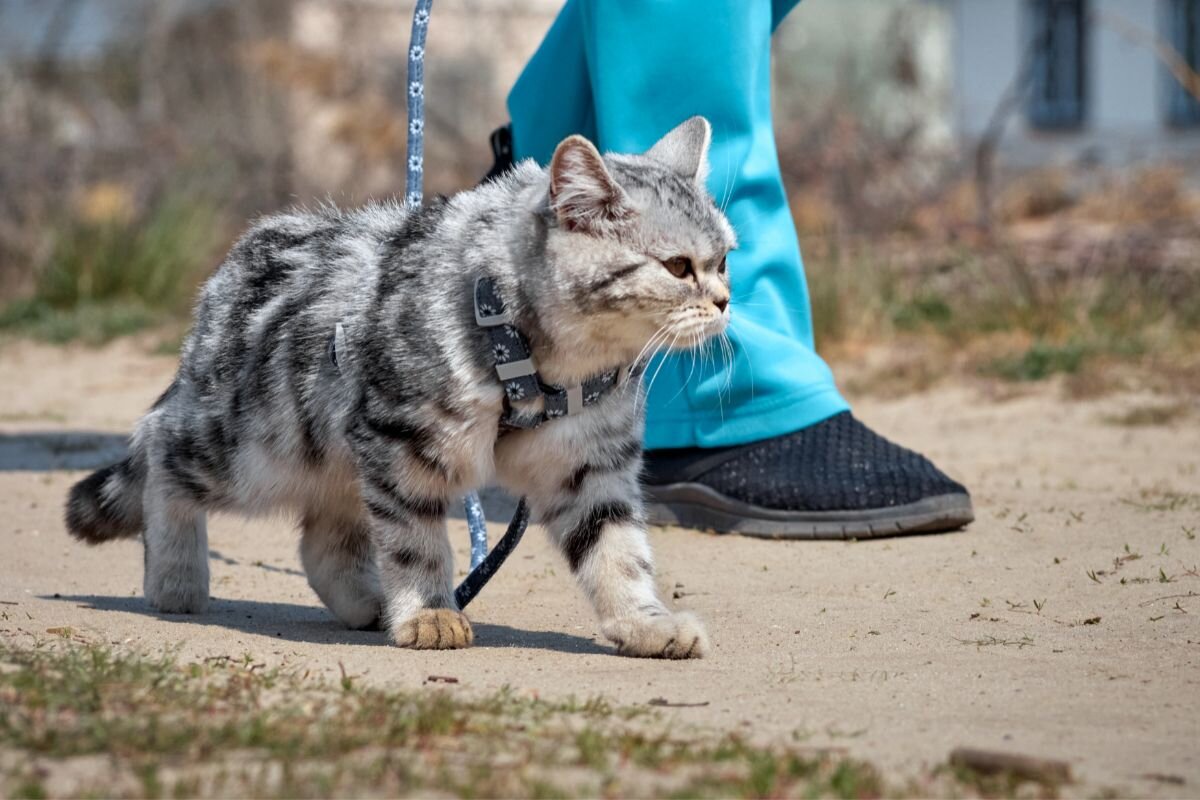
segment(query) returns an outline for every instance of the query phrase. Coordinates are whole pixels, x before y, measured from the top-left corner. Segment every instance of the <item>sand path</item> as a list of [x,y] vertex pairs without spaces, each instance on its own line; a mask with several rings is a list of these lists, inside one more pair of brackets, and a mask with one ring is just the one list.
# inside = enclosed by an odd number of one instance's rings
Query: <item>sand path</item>
[[[457,676],[456,692],[488,692],[507,685],[548,697],[605,695],[623,704],[644,704],[652,698],[707,705],[668,710],[684,723],[846,748],[901,776],[942,761],[954,746],[966,745],[1067,759],[1081,780],[1072,795],[1106,785],[1127,792],[1179,795],[1200,793],[1200,536],[1200,415],[1194,413],[1163,426],[1129,427],[1112,423],[1113,414],[1163,400],[1132,396],[1066,404],[1047,386],[1002,403],[986,400],[977,388],[946,388],[894,401],[858,402],[858,415],[882,432],[926,453],[973,489],[979,519],[963,533],[856,543],[781,543],[656,528],[653,539],[667,596],[706,619],[716,650],[703,662],[667,663],[620,658],[611,653],[563,564],[536,530],[471,608],[478,646],[455,653],[413,653],[388,646],[383,634],[344,631],[328,616],[304,581],[291,522],[218,517],[209,522],[214,603],[201,617],[171,618],[153,614],[140,598],[141,545],[133,540],[90,550],[67,539],[60,520],[61,499],[79,471],[121,451],[121,436],[170,379],[173,359],[145,355],[146,346],[128,341],[100,350],[9,344],[0,350],[0,577],[0,633],[21,641],[65,624],[90,639],[149,649],[177,645],[185,658],[249,653],[265,661],[299,663],[336,676],[339,662],[366,681],[416,688],[431,674]],[[450,529],[462,564],[468,543],[463,522]]]

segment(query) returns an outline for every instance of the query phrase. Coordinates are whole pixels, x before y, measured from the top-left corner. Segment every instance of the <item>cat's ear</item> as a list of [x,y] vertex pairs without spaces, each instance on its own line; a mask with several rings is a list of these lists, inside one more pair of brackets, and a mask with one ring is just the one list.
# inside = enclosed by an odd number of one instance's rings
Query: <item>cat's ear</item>
[[646,154],[681,175],[692,180],[698,185],[703,186],[708,177],[709,171],[708,154],[712,136],[711,125],[703,116],[694,116],[680,124],[661,138]]
[[549,170],[550,175],[549,202],[559,221],[568,230],[595,231],[609,223],[628,217],[632,211],[627,195],[608,171],[599,152],[586,138],[574,134],[561,142],[554,153]]

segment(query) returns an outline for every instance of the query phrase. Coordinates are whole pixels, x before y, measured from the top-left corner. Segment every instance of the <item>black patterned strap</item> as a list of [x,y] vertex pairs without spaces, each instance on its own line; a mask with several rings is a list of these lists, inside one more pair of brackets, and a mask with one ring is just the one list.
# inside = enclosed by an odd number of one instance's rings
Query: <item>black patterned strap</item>
[[503,386],[509,403],[532,399],[541,394],[539,382],[530,344],[516,327],[494,280],[484,277],[476,280],[474,303],[476,323],[487,330],[492,348],[492,356],[497,376]]
[[[547,420],[573,415],[594,404],[615,387],[641,374],[641,367],[614,369],[589,378],[578,386],[562,387],[540,381],[529,342],[517,328],[494,279],[480,276],[475,283],[474,306],[477,325],[487,330],[492,348],[492,356],[497,376],[504,388],[506,397],[505,412],[501,420],[502,425],[510,428],[529,429],[537,428]],[[544,400],[544,411],[524,414],[513,408],[511,403],[531,399],[541,395]]]

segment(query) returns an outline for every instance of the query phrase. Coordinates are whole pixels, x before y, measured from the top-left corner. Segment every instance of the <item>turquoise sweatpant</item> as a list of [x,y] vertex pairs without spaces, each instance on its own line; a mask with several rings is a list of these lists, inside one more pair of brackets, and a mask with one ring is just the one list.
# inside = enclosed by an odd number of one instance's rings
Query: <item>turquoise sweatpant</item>
[[[548,162],[559,140],[578,132],[595,141],[602,151],[643,152],[682,120],[701,113],[713,124],[709,191],[724,205],[741,243],[728,261],[733,292],[730,336],[735,356],[731,370],[718,358],[680,354],[667,357],[653,385],[647,404],[646,445],[648,449],[741,444],[793,432],[847,409],[827,366],[814,351],[809,298],[797,238],[783,186],[775,147],[771,109],[770,39],[773,29],[799,0],[569,0],[508,96],[516,157]],[[646,381],[659,368],[652,363]]]

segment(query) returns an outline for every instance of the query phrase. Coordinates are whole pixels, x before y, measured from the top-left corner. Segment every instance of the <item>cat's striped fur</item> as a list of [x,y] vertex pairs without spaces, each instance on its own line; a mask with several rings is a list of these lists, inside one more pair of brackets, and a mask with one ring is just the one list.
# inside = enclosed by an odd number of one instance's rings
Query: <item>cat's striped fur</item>
[[[346,213],[332,209],[267,217],[250,229],[203,289],[176,379],[136,428],[127,460],[87,477],[72,490],[67,507],[67,527],[87,543],[144,534],[146,599],[163,612],[198,612],[209,600],[205,512],[296,510],[302,522],[301,557],[311,586],[334,614],[352,628],[382,623],[400,646],[448,648],[471,644],[471,625],[455,606],[451,549],[444,526],[449,502],[492,479],[528,499],[593,603],[605,634],[626,654],[669,657],[699,657],[708,645],[696,619],[668,611],[657,596],[640,500],[641,416],[637,390],[614,391],[576,416],[553,420],[533,431],[500,432],[503,393],[492,366],[487,334],[475,324],[472,301],[475,277],[486,274],[496,279],[521,330],[529,337],[543,379],[568,386],[664,345],[693,345],[725,328],[729,295],[723,260],[735,236],[704,187],[710,127],[698,117],[681,124],[645,155],[603,157],[580,136],[562,142],[549,169],[527,161],[496,181],[413,212],[385,203]],[[329,341],[337,323],[343,323],[346,341],[332,364]],[[677,257],[689,258],[693,271],[679,278],[663,266]]]

